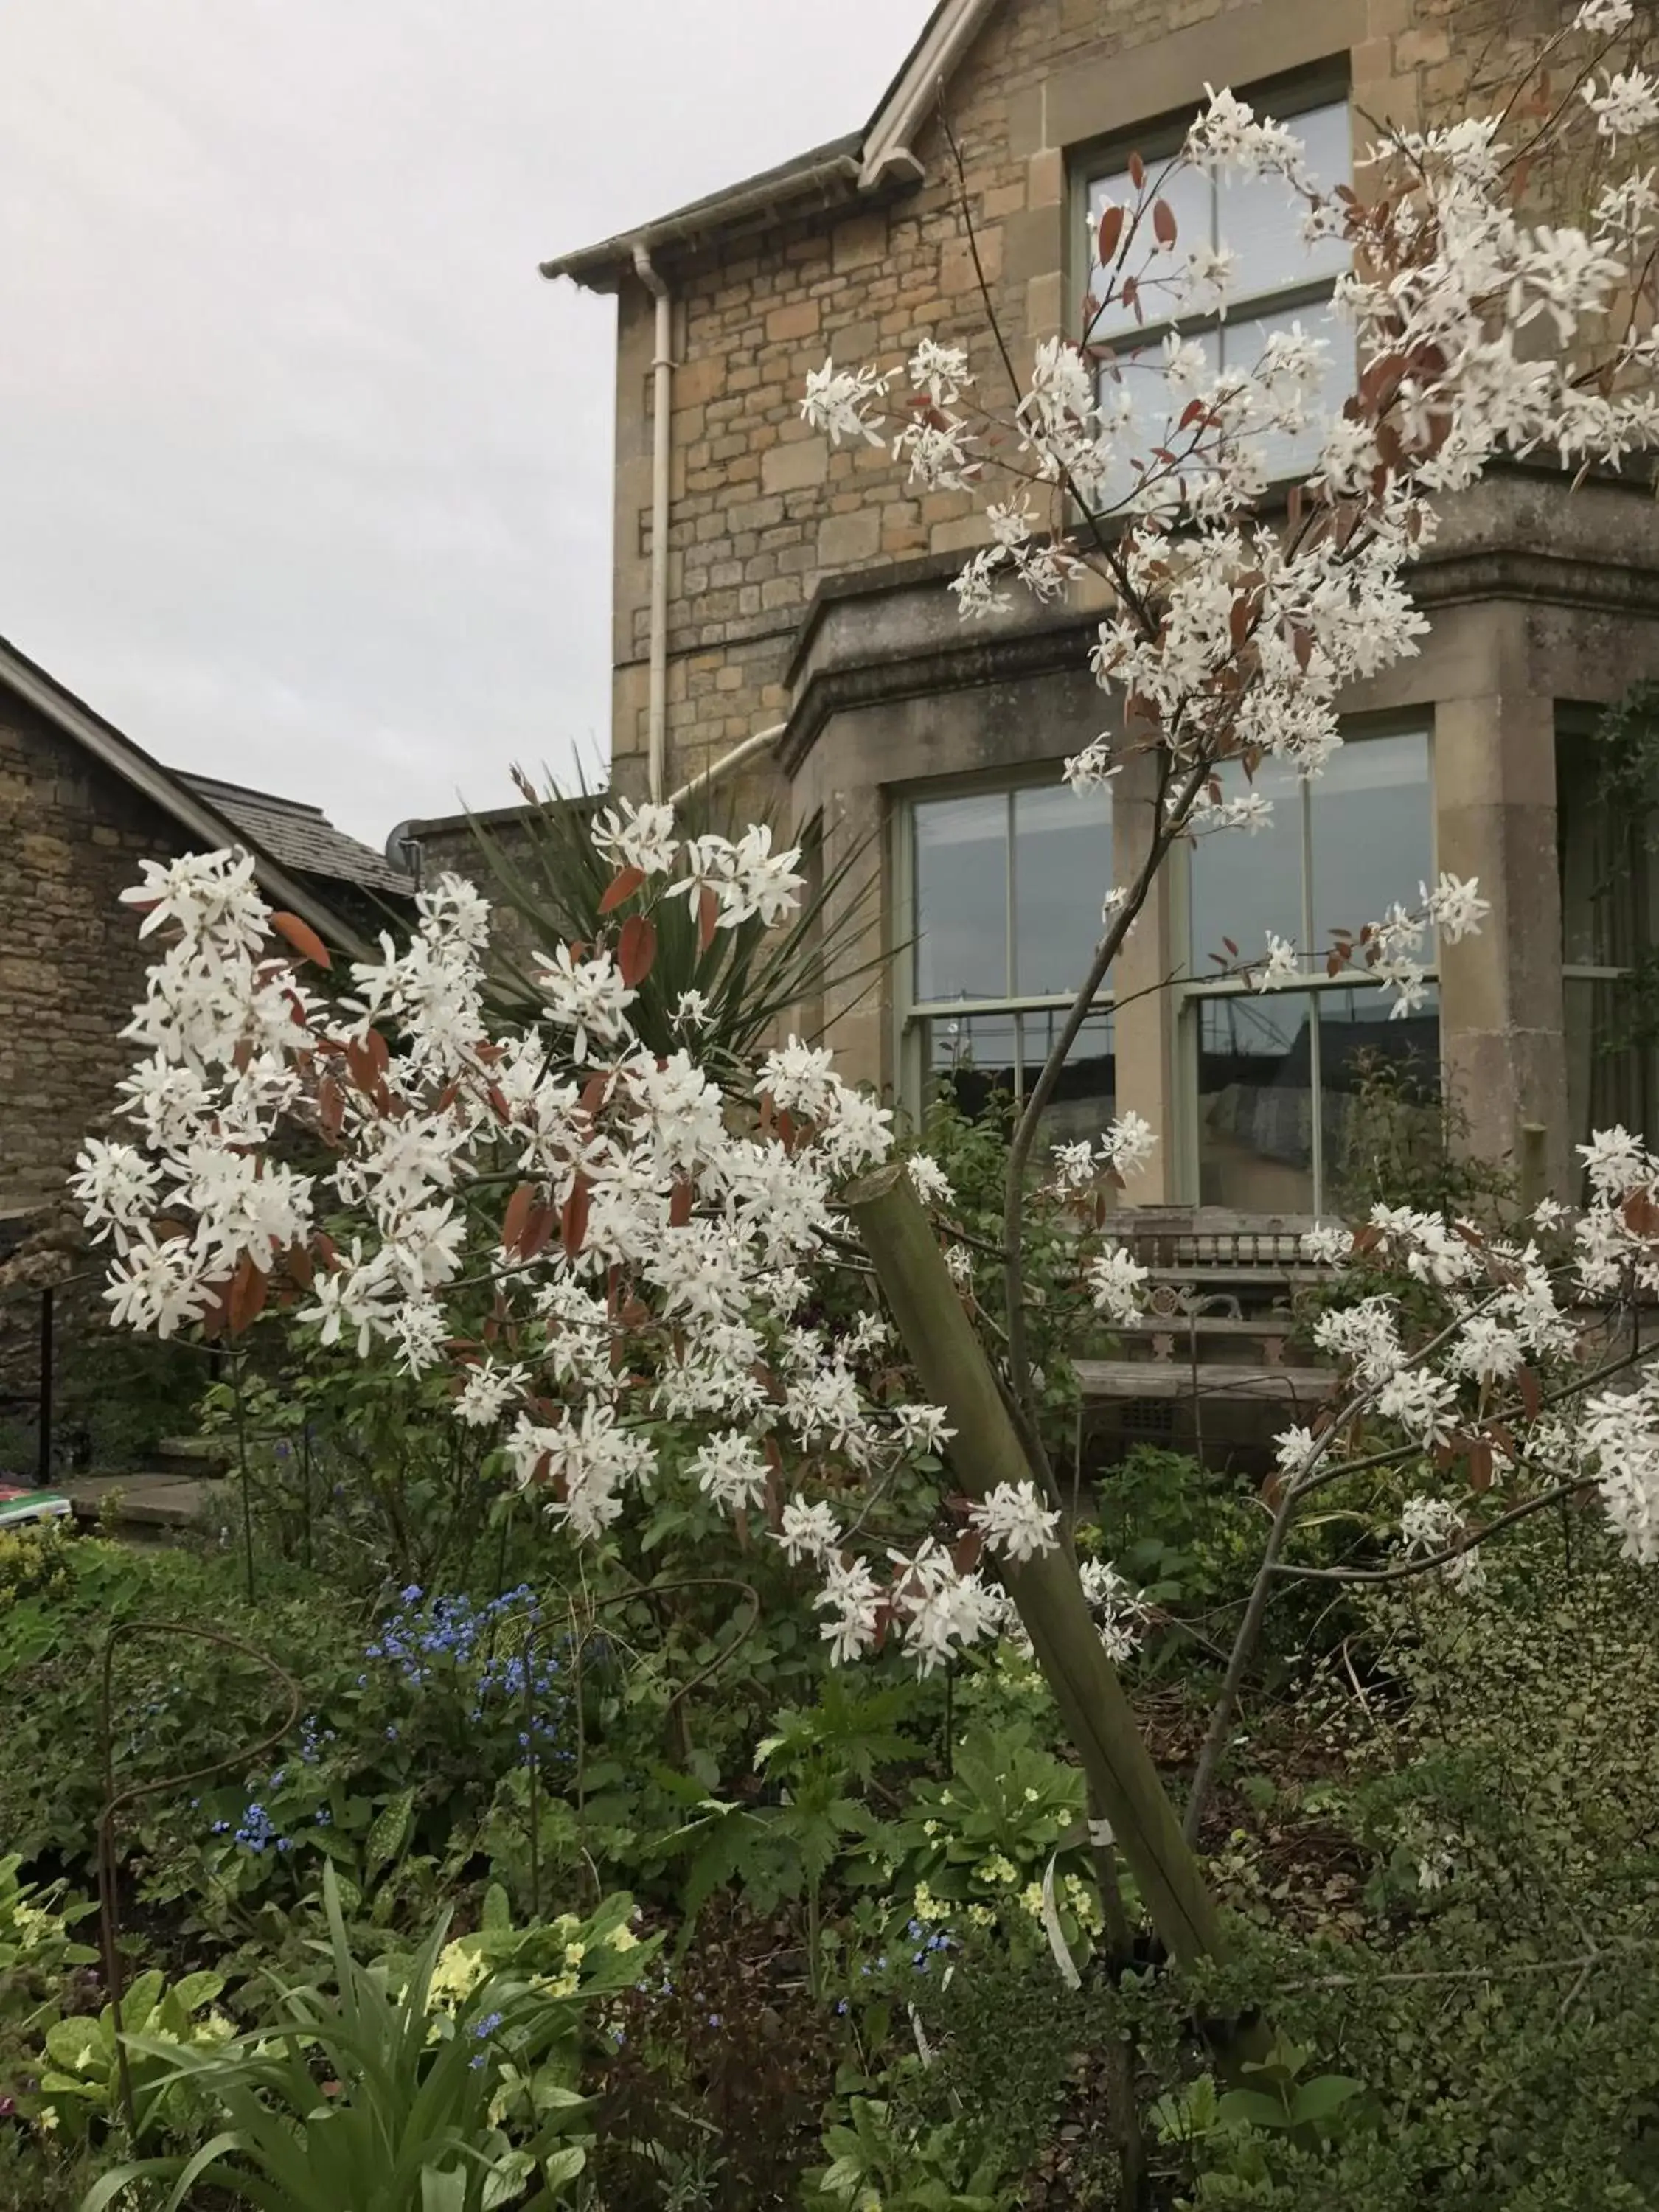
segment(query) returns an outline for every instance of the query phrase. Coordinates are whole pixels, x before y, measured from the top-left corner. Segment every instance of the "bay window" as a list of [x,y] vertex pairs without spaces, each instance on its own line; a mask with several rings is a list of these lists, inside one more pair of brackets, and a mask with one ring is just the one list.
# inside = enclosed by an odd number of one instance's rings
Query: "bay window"
[[[1434,881],[1432,808],[1428,738],[1421,732],[1352,738],[1310,782],[1275,760],[1261,763],[1253,787],[1273,804],[1270,824],[1254,836],[1235,829],[1199,837],[1187,856],[1188,939],[1180,1042],[1190,1116],[1188,1180],[1200,1202],[1256,1213],[1336,1211],[1348,1152],[1358,1133],[1353,1121],[1356,1094],[1367,1069],[1390,1066],[1432,1096],[1439,1083],[1439,1018],[1432,980],[1423,1004],[1407,1017],[1362,969],[1328,975],[1326,958],[1334,939],[1381,918],[1392,904],[1416,905],[1419,884]],[[1265,993],[1222,970],[1242,959],[1261,963],[1269,932],[1297,947],[1300,974]],[[1243,769],[1233,764],[1220,777],[1224,796],[1246,789]]]

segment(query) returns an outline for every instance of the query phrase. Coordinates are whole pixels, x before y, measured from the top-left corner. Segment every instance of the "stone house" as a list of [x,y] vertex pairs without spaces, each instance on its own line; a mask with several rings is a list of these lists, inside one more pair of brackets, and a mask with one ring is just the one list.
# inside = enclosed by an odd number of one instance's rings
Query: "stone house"
[[106,1126],[117,1083],[131,1052],[118,1035],[142,990],[149,953],[118,892],[138,879],[140,860],[240,845],[252,854],[266,897],[305,919],[331,946],[356,951],[409,896],[409,878],[378,854],[334,829],[318,809],[250,791],[232,782],[169,771],[11,646],[0,642],[0,1248],[26,1261],[31,1237],[62,1241],[67,1213],[63,1183],[85,1133]]
[[[897,948],[882,997],[830,1010],[842,1061],[914,1113],[941,1079],[965,1091],[1028,1080],[1094,939],[1103,885],[1126,879],[1146,832],[1148,779],[1131,767],[1092,809],[1056,786],[1060,764],[1114,716],[1085,667],[1095,619],[1086,605],[1033,606],[965,628],[946,587],[985,525],[967,494],[917,495],[884,451],[830,447],[799,418],[804,378],[825,361],[898,362],[925,334],[967,344],[988,388],[1000,378],[961,198],[1000,326],[1022,370],[1039,339],[1074,329],[1088,275],[1088,211],[1138,148],[1148,159],[1171,148],[1212,82],[1297,125],[1325,182],[1340,182],[1369,125],[1455,112],[1505,81],[1514,46],[1567,20],[1571,0],[941,0],[867,128],[723,192],[543,266],[617,298],[613,777],[621,790],[669,792],[741,749],[733,782],[826,862],[866,838],[881,858],[877,940]],[[1594,479],[1574,495],[1548,467],[1509,466],[1454,504],[1413,586],[1434,626],[1423,653],[1344,702],[1350,744],[1315,785],[1280,789],[1273,831],[1181,855],[1124,956],[1068,1073],[1053,1133],[1072,1133],[1133,1107],[1164,1139],[1140,1199],[1299,1212],[1331,1202],[1363,1059],[1377,1051],[1450,1082],[1483,1152],[1503,1156],[1540,1127],[1554,1182],[1571,1185],[1571,1146],[1592,1120],[1659,1125],[1647,1055],[1605,1049],[1607,994],[1647,942],[1642,854],[1607,891],[1613,832],[1590,787],[1586,721],[1636,679],[1659,674],[1659,511],[1641,484]],[[1481,937],[1444,950],[1422,1016],[1389,1023],[1375,990],[1316,971],[1266,997],[1204,978],[1222,934],[1257,948],[1270,927],[1307,946],[1370,918],[1440,867],[1478,877],[1494,911]],[[1305,258],[1288,206],[1192,179],[1183,216],[1239,249],[1243,278],[1216,349],[1294,313],[1321,321],[1335,268]]]

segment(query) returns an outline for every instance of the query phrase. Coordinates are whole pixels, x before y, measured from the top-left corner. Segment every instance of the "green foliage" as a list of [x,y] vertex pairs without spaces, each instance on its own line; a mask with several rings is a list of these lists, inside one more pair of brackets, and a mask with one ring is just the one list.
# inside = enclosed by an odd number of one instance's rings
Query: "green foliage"
[[[1077,1223],[1042,1188],[1041,1174],[1035,1168],[1029,1178],[1022,1249],[1030,1354],[1040,1377],[1037,1395],[1045,1443],[1060,1464],[1070,1460],[1074,1448],[1079,1392],[1072,1358],[1093,1348],[1101,1331],[1091,1300],[1080,1283]],[[1005,1094],[994,1091],[979,1113],[970,1118],[947,1092],[930,1105],[921,1134],[921,1144],[946,1175],[955,1197],[949,1218],[973,1241],[965,1244],[975,1303],[1001,1330],[1006,1325],[1006,1295],[1001,1260],[1005,1188],[1014,1114],[1013,1101]]]
[[905,1813],[885,1838],[896,1914],[923,1926],[988,1929],[995,1923],[1015,1944],[1043,1943],[1042,1891],[1045,1872],[1053,1863],[1060,1923],[1072,1943],[1100,1927],[1099,1907],[1092,1893],[1083,1820],[1085,1802],[1082,1773],[1036,1744],[1027,1729],[1015,1724],[999,1731],[972,1729],[957,1748],[948,1780],[917,1784]]
[[1377,1203],[1441,1212],[1494,1226],[1512,1209],[1516,1187],[1511,1170],[1483,1160],[1469,1146],[1469,1116],[1461,1098],[1443,1091],[1439,1070],[1369,1051],[1355,1057],[1353,1089],[1347,1097],[1333,1176],[1334,1211],[1352,1224],[1365,1220]]
[[21,1526],[0,1530],[0,1613],[23,1599],[39,1595],[55,1598],[67,1591],[70,1577],[69,1552],[73,1539],[59,1522]]
[[[331,1869],[325,1872],[330,1981],[281,1988],[272,2014],[252,2031],[210,2051],[135,2034],[133,2051],[163,2069],[167,2086],[188,2088],[228,2123],[191,2155],[152,2159],[112,2169],[88,2196],[84,2212],[103,2212],[136,2179],[173,2182],[167,2212],[186,2203],[198,2183],[213,2183],[278,2212],[477,2212],[520,2203],[531,2212],[563,2202],[587,2160],[580,2126],[586,2105],[574,2085],[580,2008],[634,1970],[615,1939],[627,1933],[628,1899],[612,1899],[591,1921],[513,1931],[501,1899],[477,1936],[451,1944],[441,1920],[411,1960],[362,1965],[354,1955]],[[335,2086],[319,2087],[319,2063]]]
[[[858,957],[878,880],[872,844],[861,842],[808,885],[792,923],[769,932],[756,917],[701,942],[696,902],[677,897],[647,900],[642,885],[607,910],[602,903],[612,890],[616,873],[592,842],[589,827],[600,800],[536,792],[524,784],[529,809],[512,842],[497,838],[482,821],[472,823],[496,908],[512,919],[495,946],[495,1008],[508,1024],[538,1018],[542,998],[534,978],[534,957],[599,938],[605,912],[634,913],[649,903],[656,951],[629,1017],[646,1048],[665,1057],[684,1048],[675,1015],[685,992],[700,993],[708,1011],[698,1031],[700,1060],[711,1073],[748,1089],[751,1059],[778,1025],[799,1024],[802,1007],[862,980],[872,988],[890,956]],[[738,835],[730,817],[694,802],[678,811],[676,831],[684,838],[705,834]]]
[[854,2212],[1000,2212],[1017,2201],[1000,2186],[1006,2177],[996,2160],[975,2155],[967,2147],[969,2130],[950,2121],[921,2132],[903,2130],[884,2100],[856,2096],[849,2100],[847,2122],[827,2129],[823,2146],[832,2162],[816,2177],[816,2202]]
[[234,2033],[231,2021],[215,2006],[225,1986],[222,1975],[203,1971],[170,1984],[161,1972],[153,1969],[137,1978],[124,1992],[119,2008],[106,2004],[95,2017],[72,2016],[55,2021],[46,2028],[38,2089],[22,2103],[25,2113],[77,2146],[102,2133],[119,2118],[122,2100],[117,2037],[126,2044],[134,2117],[131,2140],[134,2148],[190,2136],[212,2108],[176,2062],[183,2054],[219,2050]]

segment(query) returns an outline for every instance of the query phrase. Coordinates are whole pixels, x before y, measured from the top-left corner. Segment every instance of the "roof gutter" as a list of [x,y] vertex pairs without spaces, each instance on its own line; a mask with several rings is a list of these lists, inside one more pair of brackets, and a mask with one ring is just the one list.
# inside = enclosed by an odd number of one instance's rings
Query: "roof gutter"
[[203,842],[204,850],[240,846],[253,856],[259,881],[326,940],[362,959],[372,956],[368,944],[284,870],[266,858],[245,834],[214,811],[132,744],[118,740],[103,723],[25,662],[9,652],[0,654],[0,674],[8,688]]
[[896,172],[912,179],[922,174],[922,165],[912,151],[912,141],[939,103],[942,90],[997,4],[999,0],[961,0],[961,4],[939,13],[885,112],[879,117],[866,143],[858,185],[863,193],[876,189]]
[[635,265],[635,253],[641,249],[647,255],[695,240],[747,216],[769,215],[816,198],[825,203],[855,198],[860,189],[860,163],[855,155],[842,154],[812,164],[792,174],[737,190],[642,228],[539,264],[542,276],[550,279],[563,276],[599,289],[622,267]]

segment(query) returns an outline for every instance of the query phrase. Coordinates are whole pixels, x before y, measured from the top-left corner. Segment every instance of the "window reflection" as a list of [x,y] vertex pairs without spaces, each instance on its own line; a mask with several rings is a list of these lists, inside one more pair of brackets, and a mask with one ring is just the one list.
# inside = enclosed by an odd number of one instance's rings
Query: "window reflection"
[[1077,793],[1062,782],[1020,789],[1013,796],[1015,830],[1015,989],[1021,997],[1059,995],[1076,991],[1087,969],[1102,933],[1101,903],[1113,880],[1112,819],[1109,789],[1097,788]]
[[[1092,1141],[1102,1136],[1115,1115],[1116,1073],[1113,1024],[1110,1016],[1090,1017],[1074,1042],[1053,1098],[1041,1119],[1035,1157],[1040,1164],[1046,1161],[1052,1146],[1086,1139]],[[1036,1082],[1066,1018],[1062,1009],[1021,1016],[1023,1088]]]
[[1006,793],[972,795],[926,803],[915,809],[915,995],[920,1001],[1005,998],[1009,993],[1007,928],[1008,803]]
[[[927,1061],[932,1091],[949,1095],[963,1113],[976,1119],[999,1097],[1012,1104],[1019,1103],[1040,1075],[1066,1018],[1066,1010],[1056,1008],[1018,1015],[1000,1013],[935,1017],[926,1024]],[[1115,1116],[1116,1073],[1112,1018],[1102,1013],[1088,1018],[1073,1047],[1054,1097],[1042,1118],[1035,1157],[1042,1162],[1053,1145],[1099,1138]]]
[[985,1113],[997,1093],[1011,1100],[1018,1095],[1019,1079],[1016,1046],[1016,1018],[1008,1014],[940,1017],[928,1022],[924,1030],[931,1093],[948,1093],[965,1116],[977,1118]]
[[1312,999],[1295,993],[1270,994],[1231,994],[1199,1001],[1200,1202],[1254,1212],[1306,1212],[1313,1205]]
[[1272,803],[1272,820],[1259,831],[1222,830],[1199,836],[1190,850],[1191,975],[1195,981],[1217,973],[1215,955],[1226,961],[1224,939],[1231,939],[1245,958],[1261,958],[1269,931],[1304,950],[1303,781],[1293,768],[1275,759],[1262,761],[1252,782],[1239,763],[1227,763],[1218,778],[1224,798],[1237,797],[1252,789]]
[[1438,995],[1431,993],[1415,1013],[1395,1018],[1394,994],[1364,988],[1320,993],[1316,1010],[1319,1054],[1324,1206],[1341,1202],[1344,1192],[1375,1188],[1376,1176],[1367,1171],[1367,1146],[1378,1133],[1370,1127],[1364,1090],[1373,1076],[1389,1076],[1405,1109],[1423,1109],[1425,1143],[1432,1150],[1444,1139],[1437,1105],[1442,1092]]
[[1413,733],[1353,740],[1343,745],[1308,787],[1313,864],[1313,951],[1322,956],[1338,927],[1357,933],[1365,924],[1380,920],[1395,902],[1410,908],[1417,903],[1419,885],[1433,881],[1433,824],[1427,736]]

